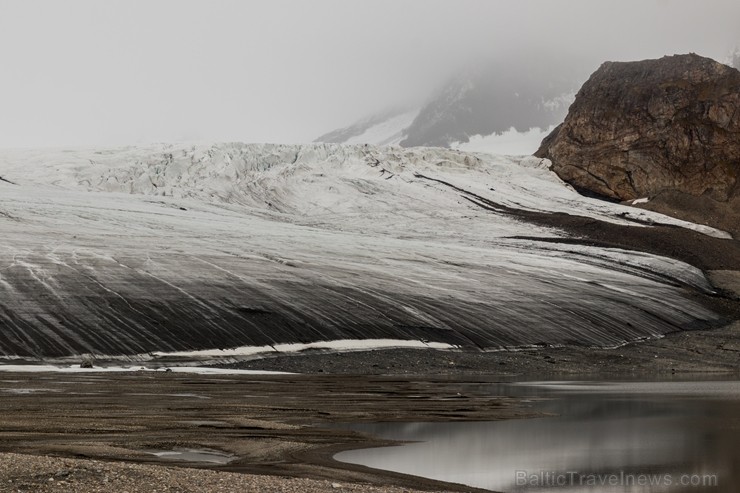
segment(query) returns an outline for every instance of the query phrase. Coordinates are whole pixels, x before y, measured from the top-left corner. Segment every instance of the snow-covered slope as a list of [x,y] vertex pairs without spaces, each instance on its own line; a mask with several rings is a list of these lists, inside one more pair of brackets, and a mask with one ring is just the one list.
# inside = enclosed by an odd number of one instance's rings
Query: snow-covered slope
[[347,127],[330,132],[317,138],[315,142],[326,143],[386,145],[398,145],[407,135],[407,130],[419,113],[419,108],[415,109],[397,109],[364,118]]
[[0,355],[35,357],[60,357],[83,353],[122,355],[352,339],[390,339],[419,340],[486,348],[569,343],[608,346],[715,321],[718,317],[692,301],[674,281],[702,290],[709,287],[701,272],[686,264],[646,254],[512,238],[516,236],[558,237],[561,233],[520,222],[504,212],[491,212],[490,203],[520,209],[574,213],[630,225],[629,218],[695,227],[657,214],[579,197],[546,169],[547,162],[533,158],[520,159],[468,154],[453,150],[318,144],[302,146],[221,144],[212,146],[157,146],[100,150],[2,151],[0,157],[0,254]]
[[478,135],[470,136],[467,142],[452,142],[448,147],[468,152],[482,152],[494,154],[515,155],[519,155],[526,156],[531,155],[538,149],[541,144],[542,140],[554,130],[554,125],[543,129],[536,127],[522,132],[518,131],[513,127],[506,131],[484,136]]

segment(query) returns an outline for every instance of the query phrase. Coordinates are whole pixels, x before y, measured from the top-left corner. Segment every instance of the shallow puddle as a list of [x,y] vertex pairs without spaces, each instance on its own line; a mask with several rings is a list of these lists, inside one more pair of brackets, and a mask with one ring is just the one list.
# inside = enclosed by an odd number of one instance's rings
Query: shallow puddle
[[150,449],[141,451],[153,455],[163,459],[197,463],[226,464],[236,459],[236,456],[215,450],[204,449],[175,448],[170,450],[156,450]]
[[54,393],[62,392],[58,389],[38,388],[7,388],[5,389],[0,389],[0,391],[5,393],[22,395],[25,394]]
[[211,420],[188,420],[186,421],[180,421],[181,423],[201,427],[227,427],[232,426],[228,423],[223,421]]

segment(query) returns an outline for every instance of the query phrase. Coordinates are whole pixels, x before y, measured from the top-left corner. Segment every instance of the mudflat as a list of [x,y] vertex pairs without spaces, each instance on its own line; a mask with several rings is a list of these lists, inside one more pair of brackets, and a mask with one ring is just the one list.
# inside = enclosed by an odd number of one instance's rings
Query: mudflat
[[[337,421],[440,420],[487,420],[521,418],[532,414],[510,397],[489,395],[485,386],[462,385],[458,379],[337,376],[267,375],[189,375],[161,372],[117,374],[1,373],[0,382],[3,410],[0,420],[0,491],[47,491],[77,491],[235,491],[354,491],[350,485],[378,486],[389,492],[388,486],[429,490],[472,491],[468,488],[335,462],[331,457],[339,450],[388,444],[367,436],[330,426]],[[275,486],[278,476],[318,480],[310,484],[289,480],[272,490],[262,484]],[[191,461],[176,461],[178,450],[202,454]],[[228,473],[271,476],[256,479]],[[219,460],[208,461],[209,452]],[[208,470],[224,474],[217,478]],[[216,480],[224,489],[212,487]]]
[[418,350],[407,349],[340,353],[304,353],[245,361],[229,365],[243,368],[290,370],[304,374],[198,375],[160,371],[128,373],[0,373],[0,395],[4,407],[0,420],[0,491],[148,491],[209,492],[252,491],[475,491],[471,488],[336,462],[331,457],[340,450],[386,445],[390,443],[334,426],[337,422],[495,420],[528,418],[535,415],[526,403],[509,396],[492,394],[489,382],[549,378],[586,379],[629,377],[669,378],[676,374],[716,373],[739,374],[740,322],[719,329],[675,333],[661,339],[610,349],[568,347],[494,352]]

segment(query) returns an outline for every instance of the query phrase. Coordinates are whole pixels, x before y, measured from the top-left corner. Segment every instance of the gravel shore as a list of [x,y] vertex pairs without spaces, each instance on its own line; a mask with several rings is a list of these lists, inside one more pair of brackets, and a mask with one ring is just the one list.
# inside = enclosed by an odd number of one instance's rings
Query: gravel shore
[[377,487],[366,485],[273,476],[242,474],[199,469],[181,468],[137,464],[5,453],[0,455],[0,492],[71,493],[115,492],[120,493],[242,493],[249,492],[272,493],[314,493],[333,492],[391,493],[412,492],[416,490],[389,486]]
[[6,372],[0,375],[0,397],[4,406],[0,418],[0,492],[89,491],[133,492],[170,491],[174,492],[279,491],[477,491],[469,487],[334,461],[336,452],[397,443],[347,429],[338,423],[394,421],[444,421],[517,419],[536,415],[516,398],[492,393],[488,381],[422,378],[286,375],[194,375],[169,372],[55,374]]
[[[481,491],[467,487],[335,462],[332,455],[341,450],[391,444],[378,439],[330,426],[337,422],[490,420],[534,417],[523,402],[508,396],[490,394],[488,382],[533,378],[598,379],[623,375],[670,379],[674,374],[739,373],[740,327],[737,314],[740,277],[737,271],[713,271],[711,280],[725,293],[714,302],[735,322],[715,330],[678,332],[661,339],[636,343],[613,349],[570,347],[491,352],[415,350],[407,349],[345,353],[306,352],[227,364],[248,369],[294,371],[304,375],[203,376],[161,372],[110,374],[3,374],[0,389],[4,407],[0,422],[0,492],[131,492],[343,492]],[[146,450],[170,450],[180,447],[221,451],[235,458],[227,464],[172,463],[150,454]]]

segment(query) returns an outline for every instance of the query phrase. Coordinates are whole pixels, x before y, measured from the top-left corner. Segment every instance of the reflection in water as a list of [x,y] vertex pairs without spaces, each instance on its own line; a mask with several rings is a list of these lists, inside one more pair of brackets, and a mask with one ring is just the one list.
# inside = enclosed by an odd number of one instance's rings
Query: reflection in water
[[[419,423],[386,423],[351,425],[352,429],[391,439],[418,442],[402,446],[343,452],[336,456],[337,460],[500,491],[533,492],[553,491],[562,492],[740,492],[740,431],[738,427],[740,403],[731,393],[723,400],[716,392],[709,397],[693,393],[678,395],[642,393],[620,393],[618,389],[570,388],[566,391],[530,387],[524,392],[552,398],[535,404],[535,409],[558,414],[558,417],[490,422]],[[493,391],[499,393],[524,393],[520,387],[493,387]],[[735,383],[731,386],[736,394],[740,385]]]

